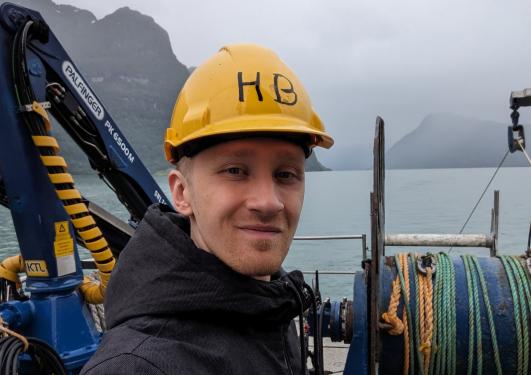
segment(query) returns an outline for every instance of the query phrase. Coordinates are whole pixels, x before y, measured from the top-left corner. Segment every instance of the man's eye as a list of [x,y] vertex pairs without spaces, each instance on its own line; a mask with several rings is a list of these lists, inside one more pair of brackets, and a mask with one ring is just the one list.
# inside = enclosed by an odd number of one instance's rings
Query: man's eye
[[286,180],[293,179],[297,177],[295,173],[288,171],[281,171],[277,173],[277,178],[284,180]]
[[235,175],[239,175],[243,174],[243,170],[241,168],[237,167],[231,167],[224,170],[229,174]]

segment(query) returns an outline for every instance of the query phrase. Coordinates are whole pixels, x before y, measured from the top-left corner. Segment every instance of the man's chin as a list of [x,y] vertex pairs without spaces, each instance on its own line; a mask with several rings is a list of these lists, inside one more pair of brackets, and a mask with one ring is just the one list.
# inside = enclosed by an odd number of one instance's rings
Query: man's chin
[[288,250],[286,244],[282,241],[259,240],[239,244],[235,251],[229,254],[221,252],[214,253],[223,262],[235,271],[241,274],[257,279],[268,277],[278,271],[287,254]]
[[232,268],[237,272],[252,278],[260,280],[265,280],[265,279],[269,280],[271,275],[277,272],[280,268],[281,262],[277,261],[272,262],[263,263],[258,264],[251,264],[241,265],[238,267]]
[[255,240],[250,243],[250,247],[255,250],[260,252],[264,252],[273,251],[271,250],[278,246],[277,242],[271,239],[261,239],[259,240]]

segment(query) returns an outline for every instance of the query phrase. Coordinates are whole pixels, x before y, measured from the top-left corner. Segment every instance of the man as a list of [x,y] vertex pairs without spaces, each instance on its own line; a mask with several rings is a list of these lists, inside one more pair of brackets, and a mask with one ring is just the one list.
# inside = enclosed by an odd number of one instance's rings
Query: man
[[305,90],[291,70],[270,50],[254,45],[236,45],[222,48],[216,55],[195,70],[183,87],[176,104],[165,142],[166,158],[177,166],[168,174],[173,203],[179,214],[164,205],[151,206],[122,255],[108,285],[105,308],[108,329],[99,349],[81,373],[91,374],[305,374],[306,368],[292,320],[308,307],[308,294],[300,271],[284,274],[280,267],[288,251],[298,223],[304,196],[304,161],[314,146],[330,147],[333,143],[312,108]]

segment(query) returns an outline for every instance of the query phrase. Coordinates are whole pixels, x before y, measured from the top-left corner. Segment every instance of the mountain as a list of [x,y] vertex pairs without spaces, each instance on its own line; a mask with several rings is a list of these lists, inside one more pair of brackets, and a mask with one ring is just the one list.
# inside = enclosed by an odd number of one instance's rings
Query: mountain
[[318,159],[315,152],[311,152],[313,153],[306,160],[305,165],[305,169],[308,171],[328,171],[331,169],[322,165],[320,161]]
[[[99,20],[91,12],[68,5],[58,5],[49,0],[19,0],[13,2],[39,11],[92,88],[101,100],[144,163],[152,172],[166,168],[168,164],[162,155],[162,143],[163,135],[170,119],[174,102],[184,82],[189,75],[188,68],[178,60],[172,51],[168,34],[150,17],[128,8],[121,8]],[[54,130],[72,172],[86,172],[90,170],[85,156],[79,151],[60,126],[55,126]]]
[[[509,123],[500,123],[474,119],[448,113],[438,113],[427,116],[415,130],[405,136],[393,145],[386,153],[386,164],[388,168],[404,169],[427,168],[464,168],[497,167],[508,148],[507,139],[507,129]],[[508,156],[503,165],[507,167],[512,166],[529,166],[521,152],[517,152]],[[527,135],[531,129],[527,126],[525,131]]]
[[[162,142],[166,128],[169,123],[174,103],[183,84],[194,68],[188,68],[177,59],[172,50],[168,33],[151,18],[127,7],[121,8],[99,20],[91,12],[68,5],[59,5],[49,0],[14,0],[13,3],[36,10],[41,14],[94,91],[149,170],[153,173],[170,167],[163,156]],[[52,129],[61,146],[63,156],[68,160],[70,172],[83,173],[91,171],[86,158],[57,123]],[[319,161],[307,163],[307,170],[321,170]]]

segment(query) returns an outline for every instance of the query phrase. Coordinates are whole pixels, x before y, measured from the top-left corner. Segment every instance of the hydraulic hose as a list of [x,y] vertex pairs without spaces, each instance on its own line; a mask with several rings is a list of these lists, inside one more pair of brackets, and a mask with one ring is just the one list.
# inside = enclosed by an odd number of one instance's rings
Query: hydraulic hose
[[61,156],[53,155],[44,156],[42,151],[51,148],[56,152],[60,149],[54,137],[48,136],[32,136],[34,143],[38,148],[41,153],[41,159],[43,163],[48,169],[48,173],[51,181],[55,186],[58,197],[63,203],[66,211],[70,217],[73,225],[84,243],[86,248],[90,251],[95,261],[96,266],[99,272],[100,282],[98,283],[85,277],[80,287],[80,289],[88,303],[97,304],[103,303],[106,286],[115,263],[114,257],[109,246],[100,229],[98,228],[94,219],[90,213],[79,192],[74,186],[74,181],[72,175],[66,173],[66,161]]
[[12,256],[5,259],[0,263],[0,303],[15,299],[16,300],[22,300],[26,297],[18,291],[21,289],[21,282],[18,275],[20,273],[25,272],[25,267],[23,259],[21,255],[15,255],[17,256]]
[[42,374],[66,375],[66,370],[61,359],[55,350],[47,343],[34,337],[25,337],[5,326],[3,321],[0,317],[0,375],[7,375],[18,374],[20,364],[19,355],[26,352],[30,357],[24,361],[31,366],[31,373]]
[[43,341],[32,337],[28,338],[26,343],[14,336],[5,336],[0,339],[0,375],[14,375],[19,373],[19,355],[25,352],[29,354],[31,368],[34,373],[43,374],[66,375],[66,370],[58,354],[50,345]]
[[27,21],[16,33],[13,44],[13,68],[14,88],[19,107],[24,109],[21,114],[32,137],[33,142],[38,150],[42,161],[47,170],[51,182],[55,187],[58,197],[62,201],[76,231],[86,247],[92,254],[99,272],[100,282],[98,283],[85,277],[80,287],[81,292],[88,303],[99,304],[103,302],[106,286],[115,263],[115,259],[106,240],[89,211],[80,193],[75,187],[72,175],[67,172],[67,164],[64,158],[59,155],[59,146],[56,139],[50,135],[51,124],[46,111],[41,104],[37,102],[27,73],[25,53],[28,37],[34,34],[36,38],[46,38],[46,30],[31,21]]
[[21,254],[20,255],[12,256],[5,259],[0,263],[0,279],[4,279],[12,282],[19,285],[20,281],[17,273],[25,272],[25,268]]

